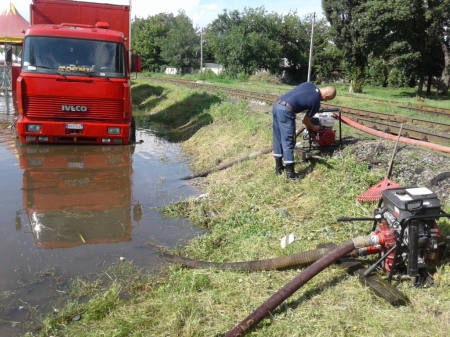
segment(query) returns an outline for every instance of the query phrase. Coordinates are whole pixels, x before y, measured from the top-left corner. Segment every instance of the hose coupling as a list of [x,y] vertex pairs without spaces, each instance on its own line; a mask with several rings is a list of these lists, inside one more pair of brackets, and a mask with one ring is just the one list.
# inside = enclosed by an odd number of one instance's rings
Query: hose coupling
[[372,234],[368,236],[364,236],[353,238],[352,240],[354,244],[355,248],[361,248],[370,246],[374,246],[378,244],[379,244],[379,237],[377,236],[378,235]]

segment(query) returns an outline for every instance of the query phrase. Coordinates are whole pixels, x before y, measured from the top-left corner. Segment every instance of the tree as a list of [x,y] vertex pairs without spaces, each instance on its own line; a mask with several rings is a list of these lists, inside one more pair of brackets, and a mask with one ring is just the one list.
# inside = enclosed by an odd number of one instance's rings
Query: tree
[[434,57],[436,61],[437,35],[430,28],[430,21],[427,17],[428,2],[421,0],[369,0],[360,5],[360,9],[356,15],[355,26],[367,42],[363,49],[366,53],[372,53],[376,57],[382,57],[390,60],[390,65],[395,74],[402,74],[407,77],[417,77],[418,81],[417,95],[421,95],[426,76],[431,83],[432,72],[436,72],[436,62],[430,62]]
[[322,0],[323,7],[335,33],[334,37],[337,46],[343,50],[346,63],[350,69],[351,76],[359,76],[363,74],[368,55],[372,55],[374,59],[380,59],[388,62],[390,72],[388,81],[390,85],[398,85],[415,84],[418,80],[417,95],[421,96],[424,83],[428,79],[427,93],[429,94],[433,77],[442,72],[443,83],[448,83],[448,76],[445,72],[450,58],[445,61],[445,56],[448,56],[448,40],[446,36],[449,17],[449,0]]
[[438,95],[445,96],[448,94],[450,76],[449,72],[450,60],[450,32],[448,28],[450,27],[450,0],[428,0],[428,10],[426,14],[431,23],[430,26],[430,30],[438,36],[443,58],[443,65],[441,75],[437,86],[438,88]]
[[316,22],[314,30],[314,43],[312,67],[313,71],[312,78],[319,82],[330,82],[338,80],[344,77],[341,67],[343,59],[343,55],[340,49],[332,42],[332,38],[330,32],[330,28],[325,19],[323,19]]
[[331,33],[334,42],[337,48],[342,51],[344,61],[342,63],[343,69],[352,82],[351,88],[355,92],[362,92],[365,78],[365,70],[367,63],[367,52],[365,52],[366,42],[360,31],[355,19],[359,12],[362,4],[365,0],[322,0],[322,5],[326,18],[331,26]]
[[161,48],[160,39],[168,34],[170,23],[173,19],[173,15],[171,14],[161,13],[154,16],[150,16],[145,19],[135,17],[131,26],[131,45],[133,50],[141,55],[142,65],[143,69],[151,71],[158,71],[168,63],[161,58]]
[[382,57],[375,57],[372,52],[369,56],[367,72],[367,76],[366,80],[368,80],[372,85],[385,87],[388,85],[389,73],[389,63]]
[[280,31],[277,38],[278,43],[282,46],[282,48],[279,55],[280,59],[285,57],[287,66],[284,70],[290,76],[292,81],[299,82],[306,81],[307,77],[309,58],[309,53],[311,30],[311,19],[307,18],[301,19],[298,15],[296,11],[292,11],[287,14],[280,17]]
[[191,20],[182,9],[180,10],[177,16],[173,17],[168,24],[168,30],[167,34],[159,39],[159,43],[161,48],[161,57],[167,64],[184,72],[188,71],[199,66],[200,44],[199,28],[194,28]]
[[277,14],[268,14],[264,7],[253,9],[246,7],[242,13],[236,10],[228,12],[226,9],[221,15],[208,26],[206,37],[208,44],[208,49],[214,56],[217,62],[223,66],[228,74],[235,77],[240,73],[251,74],[262,68],[274,72],[278,71],[279,67],[281,47],[277,41],[277,37],[279,32],[279,26],[276,24],[281,21]]
[[314,52],[313,61],[314,77],[316,82],[332,82],[340,80],[344,78],[344,72],[342,68],[343,60],[343,55],[340,49],[336,47],[333,43],[329,43],[322,46],[321,49],[314,47],[316,51]]

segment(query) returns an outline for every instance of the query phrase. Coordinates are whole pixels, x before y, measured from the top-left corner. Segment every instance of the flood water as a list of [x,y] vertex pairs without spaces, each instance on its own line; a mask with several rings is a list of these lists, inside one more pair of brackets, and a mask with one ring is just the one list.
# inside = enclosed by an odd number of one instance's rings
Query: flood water
[[148,245],[149,241],[172,248],[203,233],[187,220],[164,217],[159,211],[160,207],[200,193],[179,177],[192,174],[178,146],[155,137],[151,131],[138,128],[136,139],[144,142],[135,146],[20,145],[8,127],[16,115],[14,97],[3,94],[0,98],[0,281],[0,336],[16,336],[23,332],[24,323],[30,319],[32,310],[51,311],[55,301],[64,291],[71,278],[94,274],[119,263],[124,257],[135,265],[150,270],[163,264],[155,249]]

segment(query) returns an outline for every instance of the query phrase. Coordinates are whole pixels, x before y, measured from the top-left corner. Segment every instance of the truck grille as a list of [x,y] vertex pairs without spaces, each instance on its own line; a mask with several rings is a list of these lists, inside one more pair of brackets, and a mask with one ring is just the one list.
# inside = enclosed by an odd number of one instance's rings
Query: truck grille
[[[75,120],[80,119],[87,120],[114,120],[123,119],[124,114],[123,109],[123,100],[112,100],[92,98],[64,97],[38,96],[24,96],[24,109],[25,115],[29,118],[47,118],[57,120]],[[80,109],[85,111],[70,111],[72,107]]]

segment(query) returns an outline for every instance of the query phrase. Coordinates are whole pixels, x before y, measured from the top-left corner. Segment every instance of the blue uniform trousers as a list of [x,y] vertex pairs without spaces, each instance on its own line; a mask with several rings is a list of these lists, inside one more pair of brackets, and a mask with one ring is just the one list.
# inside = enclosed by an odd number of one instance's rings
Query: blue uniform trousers
[[293,164],[294,162],[294,151],[296,139],[295,133],[296,131],[296,114],[286,106],[276,103],[275,103],[273,107],[273,151],[274,157],[284,157],[284,165]]

